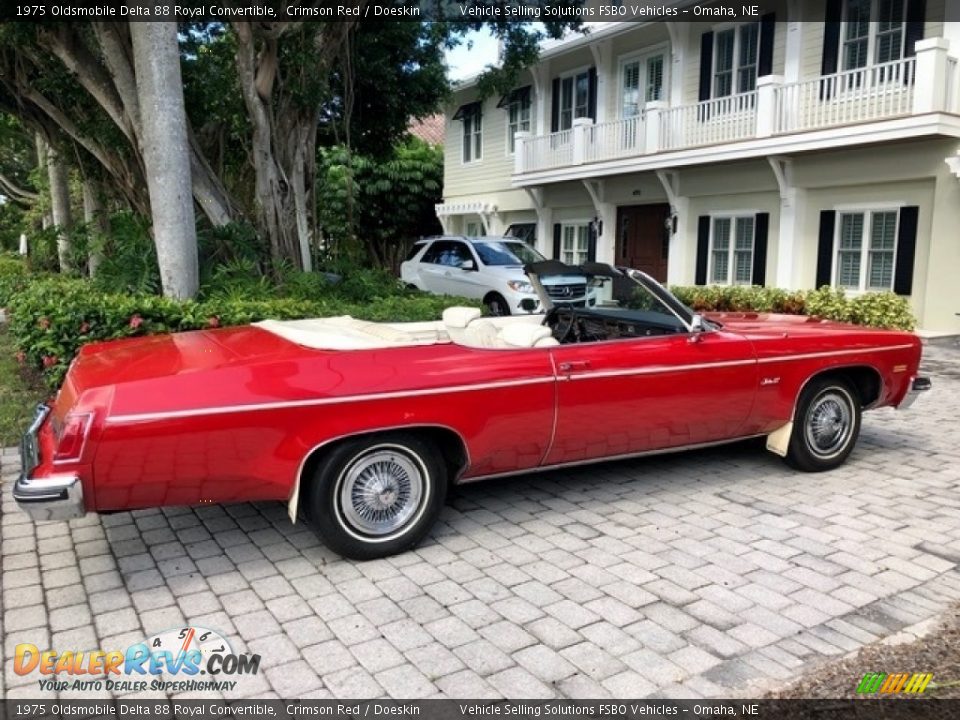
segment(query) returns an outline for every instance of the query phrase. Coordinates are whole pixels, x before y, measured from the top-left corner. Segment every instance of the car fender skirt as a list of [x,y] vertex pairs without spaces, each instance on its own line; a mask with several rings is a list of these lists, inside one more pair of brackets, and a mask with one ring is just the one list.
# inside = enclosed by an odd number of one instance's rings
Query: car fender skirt
[[767,436],[766,449],[782,457],[787,456],[789,444],[793,429],[793,423],[791,420]]

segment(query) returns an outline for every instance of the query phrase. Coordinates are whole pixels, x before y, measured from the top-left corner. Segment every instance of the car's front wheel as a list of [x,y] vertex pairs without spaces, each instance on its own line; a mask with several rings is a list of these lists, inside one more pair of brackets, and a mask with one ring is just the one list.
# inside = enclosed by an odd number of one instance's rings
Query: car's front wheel
[[503,316],[508,316],[511,314],[510,307],[506,300],[500,295],[496,293],[491,293],[485,300],[489,314],[496,317]]
[[447,484],[446,470],[433,446],[413,434],[391,433],[348,440],[335,448],[316,470],[311,487],[308,510],[320,535],[331,549],[349,558],[363,560],[389,556],[406,550],[418,543],[432,527],[443,506]]
[[842,379],[829,377],[811,380],[802,392],[798,404],[786,460],[792,467],[809,472],[817,472],[832,469],[842,464],[852,451],[860,431],[862,411],[858,396],[854,388]]

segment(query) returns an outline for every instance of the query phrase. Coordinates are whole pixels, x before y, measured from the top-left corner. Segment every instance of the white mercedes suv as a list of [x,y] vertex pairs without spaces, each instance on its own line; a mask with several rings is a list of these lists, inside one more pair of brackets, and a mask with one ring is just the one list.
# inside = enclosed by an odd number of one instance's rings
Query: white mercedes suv
[[[428,292],[481,299],[492,315],[507,315],[527,311],[520,307],[524,299],[533,300],[536,312],[542,310],[537,296],[523,271],[523,265],[544,261],[544,257],[529,245],[514,237],[486,237],[440,236],[416,242],[401,266],[401,279],[407,284]],[[541,281],[554,305],[593,306],[597,303],[597,290],[584,274],[541,277]]]

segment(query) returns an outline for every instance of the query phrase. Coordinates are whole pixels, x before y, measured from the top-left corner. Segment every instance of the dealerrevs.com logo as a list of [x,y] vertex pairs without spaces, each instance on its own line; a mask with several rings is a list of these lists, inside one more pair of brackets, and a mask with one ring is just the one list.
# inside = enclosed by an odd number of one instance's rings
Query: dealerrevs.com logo
[[933,677],[933,673],[866,673],[855,691],[859,694],[923,694]]
[[222,691],[234,690],[238,683],[237,677],[258,674],[261,657],[257,654],[235,653],[228,641],[215,631],[199,627],[169,629],[123,650],[63,651],[51,650],[41,651],[35,644],[25,643],[16,645],[13,662],[15,673],[19,675],[39,674],[40,690],[67,691],[106,691],[122,692],[152,690],[172,692],[215,690]]

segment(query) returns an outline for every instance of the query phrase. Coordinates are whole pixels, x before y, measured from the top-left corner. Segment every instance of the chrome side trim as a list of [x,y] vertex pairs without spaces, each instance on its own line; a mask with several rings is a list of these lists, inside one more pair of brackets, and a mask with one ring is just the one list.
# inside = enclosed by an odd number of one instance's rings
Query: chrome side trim
[[559,469],[629,459],[714,447],[766,436],[766,432],[750,435],[708,442],[624,454],[539,466],[526,469],[477,476],[461,479],[460,484],[466,484],[478,481],[515,476],[549,471]]
[[842,350],[828,351],[778,357],[760,358],[757,362],[761,364],[808,359],[862,354],[866,353],[910,349],[914,346],[911,344],[906,344],[902,345],[881,347],[871,347],[859,349]]
[[[110,416],[105,420],[108,425],[116,425],[159,420],[289,408],[333,405],[351,402],[364,402],[436,395],[440,394],[470,392],[557,382],[561,377],[540,377],[418,390],[413,390],[345,396],[341,397],[216,407],[177,411],[168,411]],[[769,358],[703,363],[676,366],[591,372],[561,376],[571,380],[601,377],[613,377],[646,374],[660,374],[674,372],[681,372],[719,367],[780,362],[843,355],[856,355],[870,352],[907,349],[913,345],[890,346],[825,352]]]
[[230,406],[225,406],[178,411],[170,411],[112,416],[106,419],[107,424],[115,425],[157,420],[277,409],[334,405],[352,402],[363,402],[476,391],[550,383],[556,382],[556,377],[544,377],[437,388],[356,395],[328,398],[276,402]]

